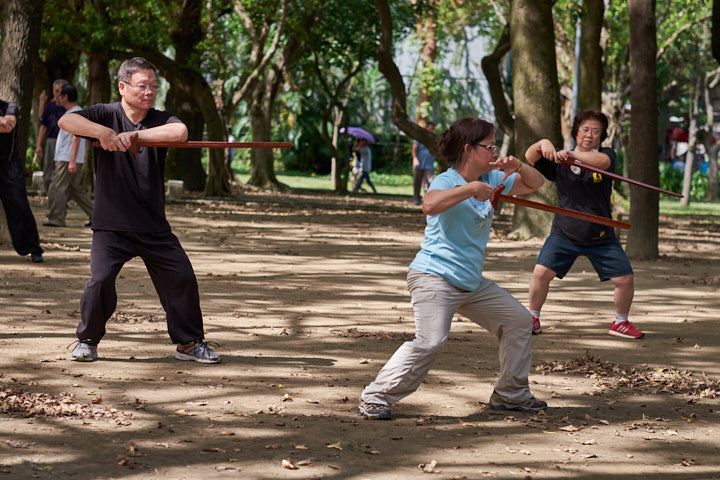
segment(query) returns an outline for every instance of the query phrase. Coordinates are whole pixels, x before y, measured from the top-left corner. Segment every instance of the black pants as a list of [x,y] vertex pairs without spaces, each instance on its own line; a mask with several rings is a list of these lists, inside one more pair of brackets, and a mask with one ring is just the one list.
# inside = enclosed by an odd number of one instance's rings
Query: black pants
[[123,265],[134,257],[139,256],[144,262],[166,314],[168,332],[173,343],[186,343],[203,338],[203,321],[199,303],[199,297],[197,281],[191,264],[177,237],[170,232],[157,234],[128,232],[94,231],[90,262],[91,276],[83,292],[81,300],[81,321],[77,329],[77,337],[81,340],[87,340],[92,344],[97,344],[106,333],[106,323],[113,313],[117,304],[117,295],[115,287],[116,278]]
[[354,187],[354,192],[358,192],[363,182],[363,180],[366,180],[368,184],[372,189],[374,193],[377,193],[377,191],[370,179],[369,172],[363,171],[362,171]]
[[3,205],[13,246],[18,254],[25,255],[32,253],[42,253],[36,222],[29,204],[25,182],[24,168],[18,160],[11,160],[0,158],[0,199]]

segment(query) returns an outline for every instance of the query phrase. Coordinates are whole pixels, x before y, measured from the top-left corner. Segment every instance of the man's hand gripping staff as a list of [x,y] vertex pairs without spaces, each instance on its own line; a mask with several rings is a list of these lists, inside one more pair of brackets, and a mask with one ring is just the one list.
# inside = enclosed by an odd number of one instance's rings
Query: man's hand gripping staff
[[506,186],[501,184],[494,188],[492,196],[490,200],[494,209],[498,210],[498,202],[502,201],[518,205],[541,210],[595,223],[615,228],[628,230],[632,227],[629,223],[618,221],[595,215],[545,204],[532,201],[512,196],[503,195],[502,192]]
[[121,138],[122,133],[116,137],[117,141],[113,143],[104,143],[100,141],[93,142],[93,146],[99,147],[113,151],[129,151],[136,155],[138,154],[138,148],[143,147],[182,148],[291,148],[293,143],[287,142],[236,142],[214,141],[190,141],[176,142],[146,141],[138,140],[137,132],[126,132],[130,134]]

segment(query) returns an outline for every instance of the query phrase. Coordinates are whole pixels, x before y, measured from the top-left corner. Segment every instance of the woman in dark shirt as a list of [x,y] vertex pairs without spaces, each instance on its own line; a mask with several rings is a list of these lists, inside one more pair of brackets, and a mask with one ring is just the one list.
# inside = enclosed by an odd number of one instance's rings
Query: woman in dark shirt
[[[611,280],[614,285],[615,320],[608,331],[610,335],[625,338],[642,338],[645,334],[627,321],[634,294],[633,270],[612,228],[582,220],[556,215],[553,221],[551,232],[538,257],[529,289],[529,309],[533,317],[533,334],[541,334],[540,311],[547,297],[550,283],[554,277],[563,278],[570,269],[576,258],[583,255],[590,260],[601,281]],[[574,166],[568,167],[561,165],[571,156],[581,162],[611,172],[615,170],[616,156],[612,149],[600,146],[607,136],[608,121],[606,116],[600,112],[586,109],[575,117],[571,132],[576,141],[576,148],[572,151],[557,148],[547,139],[540,140],[528,148],[525,158],[548,179],[555,182],[558,190],[559,206],[605,217],[611,218],[612,206],[611,201],[612,179]]]

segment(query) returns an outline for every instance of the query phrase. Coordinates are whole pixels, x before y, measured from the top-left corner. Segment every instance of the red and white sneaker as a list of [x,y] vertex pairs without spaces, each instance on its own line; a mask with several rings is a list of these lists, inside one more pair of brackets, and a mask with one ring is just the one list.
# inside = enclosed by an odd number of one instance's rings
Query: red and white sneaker
[[534,335],[541,334],[542,330],[539,318],[533,315],[532,316],[532,334]]
[[639,339],[643,337],[644,333],[636,328],[628,321],[620,323],[613,323],[609,331],[609,335],[614,336],[625,338]]

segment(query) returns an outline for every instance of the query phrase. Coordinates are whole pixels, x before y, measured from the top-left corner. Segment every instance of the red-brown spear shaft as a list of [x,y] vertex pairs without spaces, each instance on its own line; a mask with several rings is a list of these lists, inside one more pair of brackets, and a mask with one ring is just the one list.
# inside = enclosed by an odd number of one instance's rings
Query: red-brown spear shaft
[[498,207],[498,202],[502,201],[518,205],[541,210],[595,223],[615,228],[627,230],[631,229],[631,224],[591,214],[536,202],[521,198],[501,194],[505,186],[501,184],[493,189],[493,194],[491,198],[491,204],[496,210]]

